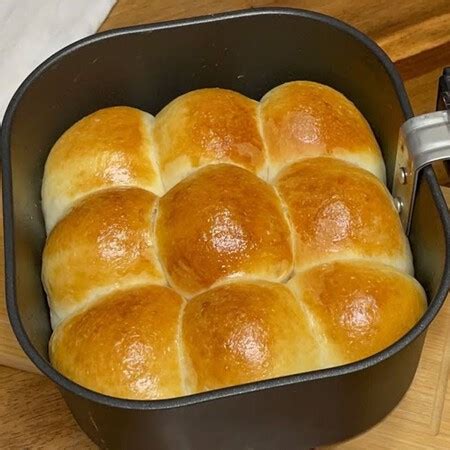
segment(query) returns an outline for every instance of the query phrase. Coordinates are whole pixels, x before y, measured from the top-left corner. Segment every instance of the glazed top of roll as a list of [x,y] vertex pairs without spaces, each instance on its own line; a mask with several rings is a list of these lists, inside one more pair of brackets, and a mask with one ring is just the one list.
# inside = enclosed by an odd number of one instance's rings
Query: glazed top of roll
[[70,314],[98,297],[116,289],[123,289],[134,285],[146,283],[162,284],[166,282],[155,251],[153,232],[154,214],[157,199],[152,193],[136,188],[120,188],[112,190],[105,190],[85,198],[58,223],[49,235],[43,254],[42,279],[49,298],[53,326]]
[[319,342],[317,346],[321,353],[321,363],[326,367],[353,362],[372,355],[388,347],[408,332],[417,322],[423,314],[427,306],[425,292],[418,282],[412,277],[388,266],[361,260],[345,260],[316,266],[296,276],[290,281],[289,285],[305,308],[315,335]]
[[151,132],[153,117],[149,114],[134,108],[122,106],[102,109],[83,118],[67,130],[58,140],[53,147],[46,162],[42,188],[42,205],[48,233],[75,202],[88,194],[103,188],[122,186],[136,186],[150,191],[158,195],[162,194],[162,186],[155,160]]
[[159,206],[156,229],[157,240],[161,262],[172,285],[185,295],[191,296],[204,290],[225,279],[239,277],[262,278],[273,281],[283,281],[292,271],[292,253],[291,234],[279,199],[273,187],[245,169],[227,164],[217,164],[208,166],[199,170],[179,183],[161,198]]
[[189,174],[194,169],[208,164],[222,162],[234,163],[257,174],[263,173],[265,166],[264,148],[258,125],[258,102],[233,91],[215,88],[209,88],[192,91],[177,98],[170,103],[156,116],[154,134],[159,154],[159,161],[162,179],[166,190],[170,188]]
[[187,368],[187,383],[194,392],[209,390],[238,384],[311,370],[318,366],[318,351],[308,323],[298,303],[288,288],[280,284],[258,281],[244,283],[240,282],[225,285],[208,291],[188,301],[184,314],[183,339]]
[[151,398],[155,399],[179,396],[185,394],[180,365],[178,337],[183,301],[179,295],[169,288],[150,285],[125,291],[118,290],[93,303],[90,308],[75,314],[62,323],[53,333],[50,343],[50,356],[52,364],[65,375],[78,383],[98,392],[117,397],[135,399]]
[[261,117],[263,133],[269,157],[269,170],[271,179],[285,166],[300,159],[327,156],[346,160],[371,172],[381,180],[385,180],[385,169],[378,144],[366,120],[353,103],[340,93],[330,87],[310,81],[293,81],[281,85],[268,92],[261,101]]
[[372,259],[395,267],[409,273],[413,272],[411,252],[398,215],[388,190],[375,176],[363,169],[341,160],[321,157],[301,161],[290,165],[279,174],[276,185],[281,198],[286,204],[295,232],[296,270],[303,270],[310,266],[335,259],[356,258]]

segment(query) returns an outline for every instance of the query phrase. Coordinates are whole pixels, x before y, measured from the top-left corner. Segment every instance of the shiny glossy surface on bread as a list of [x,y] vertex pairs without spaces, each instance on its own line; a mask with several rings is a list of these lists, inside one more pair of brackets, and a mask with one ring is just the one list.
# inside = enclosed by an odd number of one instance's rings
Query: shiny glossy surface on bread
[[271,178],[281,169],[289,163],[305,158],[328,156],[349,161],[373,173],[383,181],[385,176],[384,164],[378,145],[366,120],[354,105],[343,95],[330,87],[310,81],[296,81],[283,84],[269,91],[261,101],[261,118],[263,133],[268,153]]
[[56,223],[77,200],[90,193],[106,188],[121,186],[134,186],[149,190],[157,195],[161,194],[162,188],[154,157],[155,152],[151,136],[153,117],[149,114],[133,108],[122,106],[102,109],[83,118],[68,129],[58,140],[53,147],[46,162],[42,188],[42,202],[47,231],[51,230]]
[[169,288],[158,286],[147,286],[124,291],[117,291],[95,303],[89,308],[74,315],[60,325],[53,334],[50,344],[50,356],[52,364],[64,375],[82,385],[98,392],[117,397],[136,399],[149,398],[156,399],[180,396],[184,394],[179,355],[178,338],[183,300],[179,295]]
[[194,90],[177,98],[170,103],[156,116],[155,125],[155,139],[159,153],[159,158],[162,178],[166,189],[170,188],[185,177],[194,169],[212,163],[223,162],[234,163],[258,174],[263,172],[265,165],[264,149],[262,139],[258,127],[258,102],[233,91],[215,88]]
[[160,257],[171,284],[186,295],[191,296],[226,278],[237,277],[264,278],[273,281],[283,280],[290,274],[292,267],[291,235],[278,198],[273,188],[247,170],[229,164],[217,164],[201,169],[178,184],[161,198],[158,212],[156,232]]
[[187,364],[191,369],[187,377],[187,383],[194,393],[238,384],[311,370],[317,367],[317,347],[308,324],[300,307],[290,291],[283,285],[261,281],[231,283],[208,291],[194,298],[187,303],[184,316],[182,334]]
[[359,360],[381,351],[405,335],[417,322],[425,311],[427,305],[424,290],[413,277],[383,265],[362,260],[355,261],[341,261],[317,266],[293,278],[289,284],[296,293],[299,299],[310,312],[309,316],[315,324],[316,334],[324,336],[324,342],[321,347],[323,352],[328,352],[328,358],[338,364],[344,364]]
[[368,172],[344,161],[323,157],[308,159],[291,165],[281,172],[275,184],[288,209],[290,218],[295,230],[296,254],[296,270],[302,270],[312,265],[336,259],[361,257],[367,260],[376,260],[412,274],[412,260],[408,242],[404,234],[398,214],[393,205],[392,199],[386,187],[374,176]]
[[238,93],[223,89],[199,89],[176,98],[153,118],[150,114],[128,107],[114,107],[94,112],[71,127],[54,145],[46,164],[42,190],[43,213],[49,233],[43,255],[42,280],[48,296],[53,329],[50,350],[51,361],[61,373],[83,386],[108,395],[133,399],[163,399],[345,364],[370,356],[394,343],[415,325],[426,308],[425,293],[413,277],[412,255],[390,195],[383,183],[384,165],[376,140],[363,116],[348,99],[328,86],[299,80],[272,89],[259,103]]
[[166,284],[155,252],[153,232],[154,213],[157,199],[151,192],[134,188],[119,188],[105,191],[86,197],[77,205],[58,223],[49,236],[43,254],[42,278],[50,301],[53,327],[68,315],[97,297],[109,291],[143,283]]

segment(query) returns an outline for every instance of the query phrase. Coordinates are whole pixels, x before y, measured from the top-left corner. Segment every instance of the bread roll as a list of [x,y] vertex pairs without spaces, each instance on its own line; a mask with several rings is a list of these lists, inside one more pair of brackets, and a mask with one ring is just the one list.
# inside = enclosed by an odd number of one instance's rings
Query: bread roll
[[291,234],[281,208],[279,200],[273,188],[247,170],[229,164],[217,164],[201,169],[175,186],[160,201],[156,229],[156,233],[160,259],[171,285],[184,295],[190,296],[208,288],[220,281],[231,277],[262,278],[273,281],[285,280],[292,270]]
[[81,385],[95,391],[116,397],[134,399],[159,399],[179,396],[185,394],[181,372],[178,337],[183,303],[182,298],[169,288],[157,286],[147,286],[124,291],[116,291],[108,296],[102,298],[86,309],[72,316],[57,327],[50,340],[50,358],[54,367],[67,377]]
[[317,266],[294,277],[289,284],[308,311],[314,334],[321,341],[318,347],[321,352],[323,366],[339,365],[356,361],[372,355],[391,345],[408,332],[417,322],[425,311],[427,303],[424,291],[417,281],[410,276],[387,266],[365,260],[350,260],[331,263]]
[[150,192],[135,188],[120,188],[111,190],[105,190],[87,197],[57,224],[49,236],[43,254],[42,276],[44,285],[49,298],[53,326],[70,314],[106,292],[144,283],[166,284],[166,282],[155,253],[153,232],[156,197]]
[[155,127],[155,139],[158,149],[161,174],[166,190],[170,188],[189,174],[195,169],[208,164],[222,162],[236,164],[258,174],[264,174],[265,166],[264,149],[261,136],[259,132],[257,115],[258,103],[236,92],[224,89],[210,88],[193,91],[179,97],[171,102],[156,116]]
[[398,214],[393,205],[392,198],[384,185],[374,176],[368,172],[346,162],[329,158],[313,158],[294,163],[281,172],[276,182],[276,186],[288,209],[295,233],[296,251],[296,270],[303,270],[311,266],[336,259],[363,258],[367,261],[374,260],[387,264],[409,273],[413,273],[412,260],[409,244],[404,234]]
[[193,393],[306,371],[317,367],[317,345],[304,315],[289,289],[279,284],[260,281],[258,282],[240,282],[224,285],[206,292],[194,298],[187,303],[183,320],[183,341],[187,370],[187,384]]
[[42,187],[42,205],[47,232],[51,230],[57,222],[77,200],[90,193],[106,188],[117,186],[134,186],[148,190],[158,195],[163,191],[154,156],[155,152],[151,136],[153,117],[149,114],[130,107],[112,107],[97,111],[80,120],[66,131],[53,146],[46,162]]
[[181,396],[234,385],[341,365],[375,354],[398,340],[415,325],[427,307],[423,290],[409,274],[413,273],[411,251],[389,193],[383,184],[384,166],[376,140],[361,113],[341,94],[316,82],[290,82],[271,90],[260,103],[226,89],[199,89],[175,99],[153,118],[150,114],[128,107],[107,108],[91,114],[71,127],[55,144],[46,163],[42,189],[43,208],[48,234],[43,255],[42,278],[49,302],[53,332],[49,348],[52,365],[71,380],[97,392],[121,398],[147,400]]
[[269,158],[269,173],[271,179],[286,165],[304,158],[327,156],[348,161],[371,172],[384,182],[385,176],[385,168],[377,142],[366,120],[354,105],[343,95],[330,87],[310,81],[293,81],[281,85],[268,92],[261,101],[261,123]]

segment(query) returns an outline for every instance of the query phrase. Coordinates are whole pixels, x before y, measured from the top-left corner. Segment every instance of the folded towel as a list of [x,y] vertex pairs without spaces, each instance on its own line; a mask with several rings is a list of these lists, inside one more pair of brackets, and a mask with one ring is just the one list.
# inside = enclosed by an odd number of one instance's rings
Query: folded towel
[[6,108],[13,94],[28,74],[50,55],[71,43],[96,31],[109,13],[116,0],[0,0],[0,28],[1,32],[0,51],[0,124],[3,118]]

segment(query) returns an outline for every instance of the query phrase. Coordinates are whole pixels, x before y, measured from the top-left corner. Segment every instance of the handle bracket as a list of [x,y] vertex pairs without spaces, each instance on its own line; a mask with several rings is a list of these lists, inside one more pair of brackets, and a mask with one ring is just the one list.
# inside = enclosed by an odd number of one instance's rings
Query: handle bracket
[[450,68],[446,68],[440,79],[437,106],[438,111],[410,118],[401,126],[399,136],[392,189],[395,205],[399,213],[402,224],[406,234],[409,234],[413,204],[416,192],[419,173],[426,165],[442,161],[447,168],[446,160],[450,160]]
[[392,193],[405,231],[408,235],[411,221],[413,201],[415,197],[419,172],[426,166],[435,162],[450,159],[450,111],[439,111],[411,118],[401,125],[394,174]]

